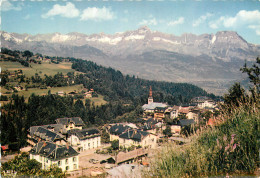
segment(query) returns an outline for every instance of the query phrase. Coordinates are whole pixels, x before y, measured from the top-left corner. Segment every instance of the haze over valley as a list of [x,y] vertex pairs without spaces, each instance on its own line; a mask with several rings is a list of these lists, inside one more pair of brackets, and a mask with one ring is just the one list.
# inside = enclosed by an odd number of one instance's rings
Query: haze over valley
[[103,33],[88,35],[76,32],[65,34],[58,33],[33,35],[27,34],[10,33],[2,31],[1,36],[2,46],[14,50],[29,50],[35,53],[40,53],[46,55],[80,58],[93,61],[103,65],[112,67],[121,71],[125,74],[135,75],[141,78],[153,80],[160,80],[174,82],[185,82],[192,83],[205,89],[206,91],[221,95],[227,91],[234,81],[241,81],[242,75],[239,70],[244,64],[246,59],[249,64],[260,54],[260,45],[257,45],[249,43],[235,31],[220,31],[215,34],[209,34],[195,35],[190,33],[179,36],[150,30],[146,25],[135,30],[112,34],[112,35]]

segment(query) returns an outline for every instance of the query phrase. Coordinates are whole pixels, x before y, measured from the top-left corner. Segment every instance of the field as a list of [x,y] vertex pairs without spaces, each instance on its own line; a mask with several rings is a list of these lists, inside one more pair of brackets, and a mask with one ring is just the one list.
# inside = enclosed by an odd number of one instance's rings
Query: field
[[[51,91],[51,94],[55,94],[60,91],[64,91],[62,92],[67,93],[74,91],[79,92],[83,90],[81,89],[85,89],[84,88],[82,84],[80,85],[69,86],[63,87],[55,87],[46,89],[32,88],[28,89],[27,91],[23,90],[16,93],[17,94],[20,96],[24,96],[26,102],[31,95],[33,93],[36,95],[41,95],[39,96],[47,95],[49,90]],[[89,99],[93,102],[94,102],[96,106],[106,104],[106,101],[104,100],[102,95],[98,95],[98,97],[88,98]],[[4,95],[10,96],[13,94],[5,94],[8,90],[1,88],[1,93]],[[87,99],[85,96],[82,100],[85,105],[85,99]],[[4,104],[8,102],[2,101],[1,100],[1,104]]]
[[[58,73],[59,72],[63,72],[61,73],[65,74],[69,72],[75,72],[75,74],[80,73],[71,68],[72,63],[68,62],[62,62],[58,64],[54,64],[54,63],[49,64],[49,62],[43,62],[42,64],[38,64],[30,63],[31,67],[26,67],[22,65],[18,62],[4,61],[0,62],[1,66],[1,70],[8,70],[11,72],[21,69],[26,77],[30,77],[35,75],[35,73],[38,73],[43,79],[45,74],[50,75],[54,75]],[[62,91],[65,93],[68,93],[73,91],[78,93],[84,89],[83,85],[75,85],[71,86],[61,87],[56,87],[44,89],[36,88],[31,88],[26,91],[24,90],[18,92],[17,94],[21,96],[24,96],[26,101],[28,100],[29,96],[33,93],[36,95],[40,95],[40,96],[48,94],[49,89],[50,90],[52,94],[56,94],[57,92]],[[99,96],[95,98],[89,98],[91,101],[95,103],[95,105],[101,105],[106,103],[106,102],[101,95],[97,95]],[[1,93],[4,95],[10,96],[13,94],[7,94],[5,93],[9,91],[4,88],[1,88]],[[9,82],[14,86],[18,84],[18,82]],[[1,101],[1,104],[5,104],[7,102]],[[85,98],[81,100],[85,103]],[[21,85],[24,87],[23,83]]]
[[50,75],[54,75],[58,73],[58,72],[62,72],[64,74],[70,72],[81,73],[71,69],[72,62],[63,62],[58,64],[54,64],[54,63],[49,64],[49,62],[43,62],[42,64],[38,64],[30,63],[31,67],[26,67],[22,65],[18,62],[2,61],[0,62],[1,66],[1,70],[8,70],[12,72],[20,69],[22,70],[26,77],[30,77],[35,75],[35,73],[38,73],[42,78],[45,74]]

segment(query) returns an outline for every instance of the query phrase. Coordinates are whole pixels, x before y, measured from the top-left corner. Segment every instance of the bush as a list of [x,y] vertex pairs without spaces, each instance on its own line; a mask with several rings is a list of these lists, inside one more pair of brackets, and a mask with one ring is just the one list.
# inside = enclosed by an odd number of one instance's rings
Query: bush
[[0,101],[8,101],[8,97],[4,95],[1,95],[0,97]]
[[52,166],[48,169],[46,170],[42,170],[41,167],[42,167],[41,163],[40,163],[34,159],[29,159],[29,157],[28,153],[22,153],[21,155],[15,156],[15,158],[9,161],[2,164],[2,168],[1,171],[2,175],[9,170],[17,172],[18,175],[23,175],[27,176],[32,175],[42,176],[49,177],[65,177],[65,175],[62,171],[62,169],[57,167],[58,166]]

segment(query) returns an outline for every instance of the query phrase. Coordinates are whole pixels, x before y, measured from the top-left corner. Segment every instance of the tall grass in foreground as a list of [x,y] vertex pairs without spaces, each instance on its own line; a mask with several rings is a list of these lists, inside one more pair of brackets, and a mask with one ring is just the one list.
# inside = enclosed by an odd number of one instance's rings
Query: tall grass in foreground
[[212,128],[208,128],[199,131],[194,135],[192,137],[192,142],[189,144],[181,146],[170,144],[165,147],[162,152],[158,154],[150,168],[149,172],[145,172],[146,177],[196,177],[220,175],[233,174],[252,174],[260,165],[259,157],[260,141],[260,126],[259,103],[259,98],[258,101],[245,104],[230,109],[222,110],[224,111],[222,115],[223,123],[220,125]]

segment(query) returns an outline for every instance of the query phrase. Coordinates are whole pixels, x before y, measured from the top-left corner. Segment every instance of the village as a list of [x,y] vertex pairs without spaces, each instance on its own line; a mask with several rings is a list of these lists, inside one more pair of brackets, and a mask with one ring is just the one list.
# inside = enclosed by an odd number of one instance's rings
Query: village
[[[47,169],[51,166],[55,165],[62,169],[69,177],[88,176],[97,176],[105,173],[109,176],[122,176],[131,174],[140,175],[143,167],[149,167],[151,159],[162,146],[166,142],[174,142],[177,144],[184,144],[190,141],[188,136],[194,128],[202,125],[207,126],[215,125],[218,121],[216,113],[218,112],[218,103],[207,97],[197,97],[192,99],[192,103],[179,106],[170,106],[166,103],[153,102],[152,87],[150,87],[149,93],[148,102],[142,106],[143,112],[143,117],[138,119],[138,123],[116,123],[108,124],[98,127],[87,128],[84,122],[80,117],[64,118],[56,118],[56,124],[33,126],[28,130],[28,146],[19,151],[29,153],[30,159],[34,159],[41,163],[43,169]],[[5,159],[4,153],[8,150],[8,145],[2,145],[2,162],[8,161],[8,155]],[[15,172],[8,172],[7,170],[6,175],[15,174]],[[64,96],[61,92],[57,95]],[[91,89],[89,93],[94,92]]]

